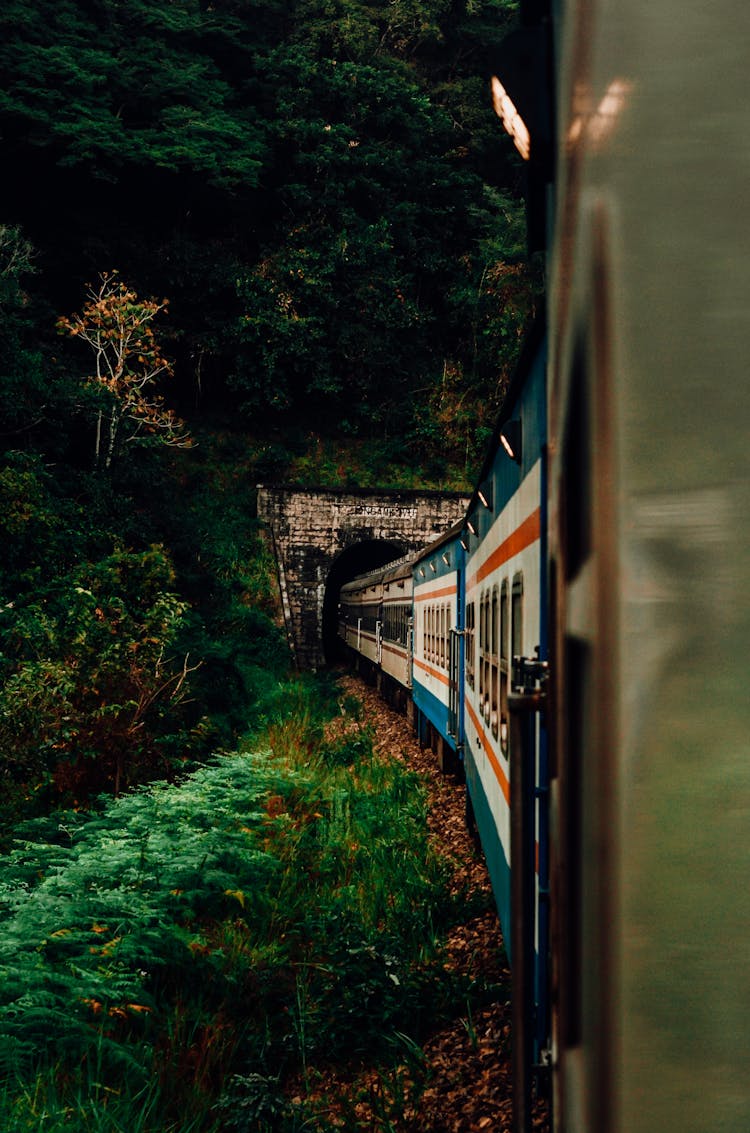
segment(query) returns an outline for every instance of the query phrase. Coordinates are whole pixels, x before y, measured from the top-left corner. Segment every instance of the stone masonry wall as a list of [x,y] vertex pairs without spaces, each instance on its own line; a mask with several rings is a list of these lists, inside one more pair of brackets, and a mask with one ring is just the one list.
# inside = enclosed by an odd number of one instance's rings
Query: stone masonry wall
[[445,532],[462,517],[469,502],[469,496],[434,492],[367,491],[345,490],[300,490],[260,485],[257,491],[258,516],[271,529],[276,553],[286,626],[298,666],[304,669],[318,668],[323,662],[322,619],[327,580],[332,565],[341,553],[359,543],[375,540],[396,543],[406,553],[417,550]]

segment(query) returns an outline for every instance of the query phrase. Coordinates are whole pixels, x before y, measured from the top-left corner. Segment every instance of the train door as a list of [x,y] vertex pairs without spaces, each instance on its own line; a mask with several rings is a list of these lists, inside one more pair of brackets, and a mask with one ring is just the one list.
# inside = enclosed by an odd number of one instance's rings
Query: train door
[[414,647],[414,617],[409,615],[407,623],[407,688],[411,689],[413,686],[413,669]]
[[459,707],[460,685],[460,650],[463,633],[454,627],[449,630],[449,655],[448,659],[449,679],[448,691],[449,695],[448,712],[448,734],[459,742]]

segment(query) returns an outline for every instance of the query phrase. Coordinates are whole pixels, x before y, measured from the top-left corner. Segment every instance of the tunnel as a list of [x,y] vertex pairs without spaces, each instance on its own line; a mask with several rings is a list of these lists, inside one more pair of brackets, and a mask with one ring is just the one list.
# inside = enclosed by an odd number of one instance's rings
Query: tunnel
[[323,606],[322,625],[323,650],[326,664],[334,664],[342,658],[338,642],[337,630],[338,597],[341,586],[356,576],[378,568],[406,554],[404,546],[394,542],[379,540],[367,540],[353,545],[342,552],[333,562],[327,580]]

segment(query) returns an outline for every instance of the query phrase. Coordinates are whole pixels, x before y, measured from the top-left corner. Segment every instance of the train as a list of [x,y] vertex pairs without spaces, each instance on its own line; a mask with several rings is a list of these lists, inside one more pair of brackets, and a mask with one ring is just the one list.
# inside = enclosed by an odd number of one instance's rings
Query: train
[[501,46],[492,85],[495,107],[526,168],[530,249],[545,258],[545,293],[498,420],[468,508],[460,523],[420,552],[351,580],[340,589],[338,634],[344,644],[408,710],[421,737],[466,783],[467,811],[485,852],[513,972],[514,1130],[528,1133],[535,1093],[548,1092],[555,1133],[716,1133],[750,1128],[750,887],[747,882],[750,803],[750,553],[748,439],[750,384],[744,371],[750,312],[750,227],[745,216],[748,158],[748,100],[742,59],[748,10],[736,0],[703,5],[665,0],[521,0],[519,29]]

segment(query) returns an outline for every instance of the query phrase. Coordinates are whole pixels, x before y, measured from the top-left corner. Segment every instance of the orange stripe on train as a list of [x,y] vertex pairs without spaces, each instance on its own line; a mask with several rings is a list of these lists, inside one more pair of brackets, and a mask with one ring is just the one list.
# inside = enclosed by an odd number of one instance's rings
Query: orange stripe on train
[[480,721],[476,715],[472,705],[466,700],[466,708],[474,724],[481,741],[484,750],[492,767],[499,784],[507,805],[510,806],[510,787],[509,780],[496,755]]
[[435,678],[442,683],[449,686],[449,676],[417,658],[413,658],[413,664]]
[[455,586],[432,590],[423,594],[414,594],[414,602],[428,601],[432,599],[454,595],[456,594],[456,586]]
[[495,570],[510,559],[534,543],[540,538],[541,526],[541,512],[538,508],[526,518],[488,557],[474,575],[470,577],[467,583],[467,589],[473,588]]

